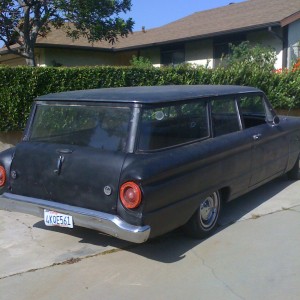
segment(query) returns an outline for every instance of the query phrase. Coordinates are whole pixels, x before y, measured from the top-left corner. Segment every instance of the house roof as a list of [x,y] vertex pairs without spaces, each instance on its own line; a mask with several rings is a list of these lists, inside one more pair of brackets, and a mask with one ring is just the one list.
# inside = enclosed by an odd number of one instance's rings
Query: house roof
[[98,42],[93,45],[89,44],[86,39],[81,38],[74,41],[66,37],[64,32],[60,30],[53,31],[45,38],[39,39],[38,44],[43,45],[60,45],[80,47],[91,47],[105,49],[123,50],[133,48],[138,48],[188,40],[203,38],[219,35],[269,27],[270,26],[284,26],[300,18],[300,0],[250,0],[240,3],[232,4],[214,9],[198,12],[163,26],[145,31],[138,31],[131,34],[126,38],[120,38],[118,42],[112,45],[107,42]]
[[97,42],[93,44],[88,43],[87,39],[81,38],[74,40],[67,38],[63,30],[57,30],[53,29],[45,38],[39,38],[37,42],[36,46],[41,47],[67,47],[101,49],[105,51],[116,50],[114,51],[139,48],[190,40],[202,39],[214,36],[219,36],[227,34],[265,28],[272,26],[279,26],[284,27],[290,23],[300,19],[300,0],[249,0],[244,2],[232,4],[214,9],[198,12],[163,26],[144,31],[139,31],[129,34],[127,38],[121,38],[113,45],[105,41]]
[[298,13],[298,19],[300,19],[300,0],[250,0],[244,2],[233,4],[218,8],[205,11],[198,12],[161,27],[146,31],[146,33],[140,32],[135,33],[128,38],[120,40],[116,47],[125,48],[147,46],[155,44],[166,43],[203,38],[231,33],[263,28],[270,26],[277,26],[288,25],[283,22],[290,17]]
[[154,104],[171,102],[195,99],[225,95],[249,93],[256,93],[261,92],[259,89],[251,87],[240,86],[220,85],[168,85],[170,86],[129,87],[96,89],[64,92],[50,94],[38,97],[36,100],[41,101],[79,101],[102,102],[132,103],[149,104]]

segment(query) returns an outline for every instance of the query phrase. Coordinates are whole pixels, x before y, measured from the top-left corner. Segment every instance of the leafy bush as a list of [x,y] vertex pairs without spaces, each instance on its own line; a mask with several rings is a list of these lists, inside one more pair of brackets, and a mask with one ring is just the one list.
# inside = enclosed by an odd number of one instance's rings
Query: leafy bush
[[276,52],[271,47],[267,47],[257,44],[251,45],[249,41],[245,41],[237,45],[230,44],[230,54],[225,57],[225,62],[226,60],[228,67],[236,65],[245,64],[252,67],[258,67],[262,69],[266,69],[270,71],[273,70],[276,60]]
[[299,57],[293,67],[293,71],[299,70],[300,68],[300,59]]
[[57,92],[72,90],[88,89],[110,87],[153,85],[188,84],[192,85],[199,84],[231,84],[253,86],[260,88],[266,93],[275,108],[300,108],[300,70],[289,71],[277,73],[261,67],[257,65],[249,64],[243,60],[226,67],[221,67],[213,70],[203,67],[182,66],[162,68],[126,67],[91,67],[69,68],[56,68],[52,67],[42,68],[16,67],[18,68],[0,67],[0,131],[20,130],[24,129],[29,114],[33,99],[40,95]]
[[152,68],[153,66],[151,60],[145,57],[140,56],[138,57],[135,55],[133,55],[131,60],[130,61],[130,65],[134,67],[145,68]]

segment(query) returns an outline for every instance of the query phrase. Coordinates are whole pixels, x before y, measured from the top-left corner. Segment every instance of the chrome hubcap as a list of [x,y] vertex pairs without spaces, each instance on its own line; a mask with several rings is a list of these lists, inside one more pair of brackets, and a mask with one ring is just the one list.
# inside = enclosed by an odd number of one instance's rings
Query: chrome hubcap
[[214,225],[216,221],[218,215],[219,205],[219,197],[217,193],[216,192],[209,196],[201,203],[200,208],[200,221],[203,227],[203,228],[208,229]]

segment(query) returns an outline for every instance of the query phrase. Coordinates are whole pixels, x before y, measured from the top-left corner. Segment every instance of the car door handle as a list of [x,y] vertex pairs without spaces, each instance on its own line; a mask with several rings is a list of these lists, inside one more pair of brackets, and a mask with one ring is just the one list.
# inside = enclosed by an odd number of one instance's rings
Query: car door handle
[[57,167],[54,171],[55,174],[60,175],[62,166],[64,160],[64,156],[60,155],[57,162]]
[[254,135],[253,136],[253,140],[255,141],[259,140],[262,136],[262,134],[256,134]]

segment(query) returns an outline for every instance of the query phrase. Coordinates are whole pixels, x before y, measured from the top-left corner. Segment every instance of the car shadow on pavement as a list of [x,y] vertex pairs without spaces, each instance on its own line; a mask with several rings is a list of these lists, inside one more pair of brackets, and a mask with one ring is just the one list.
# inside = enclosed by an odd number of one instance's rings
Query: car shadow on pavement
[[33,227],[53,232],[59,233],[63,235],[70,235],[74,237],[79,239],[79,243],[88,244],[101,247],[106,247],[125,248],[129,245],[132,243],[126,241],[120,240],[111,236],[102,233],[95,230],[89,229],[87,228],[74,226],[72,229],[53,226],[53,227],[46,226],[43,221],[39,221],[33,225]]
[[[34,226],[42,229],[55,231],[64,234],[69,234],[80,239],[79,243],[89,244],[104,247],[111,247],[126,251],[157,261],[164,263],[173,263],[184,259],[186,252],[209,239],[201,240],[194,239],[186,236],[181,228],[142,244],[135,244],[124,241],[105,235],[93,230],[77,227],[73,229],[69,229],[56,227],[46,227],[43,222],[37,222]],[[218,233],[235,223],[248,213],[271,199],[290,185],[295,182],[287,180],[285,176],[282,176],[245,195],[225,204],[221,215],[219,227],[214,234]],[[260,217],[253,214],[253,218]]]
[[[244,195],[230,202],[226,203],[223,208],[222,215],[220,219],[220,225],[223,227],[229,226],[230,224],[234,223],[253,210],[260,206],[264,203],[270,200],[281,192],[289,186],[295,182],[286,178],[288,177],[284,175]],[[254,212],[252,216],[254,218],[261,217]],[[272,210],[268,212],[273,212]]]
[[[247,214],[271,199],[290,185],[294,183],[294,181],[287,180],[286,176],[281,177],[276,179],[247,194],[232,201],[224,204],[222,214],[220,219],[219,226],[214,235],[219,233],[243,218]],[[198,240],[187,237],[181,228],[170,233],[152,240],[147,243],[142,245],[139,247],[131,249],[130,251],[153,260],[165,263],[173,263],[182,259],[184,259],[186,252],[203,243],[210,239],[210,237],[203,240]],[[255,219],[261,216],[254,214],[248,217]],[[271,213],[275,211],[270,211]]]

